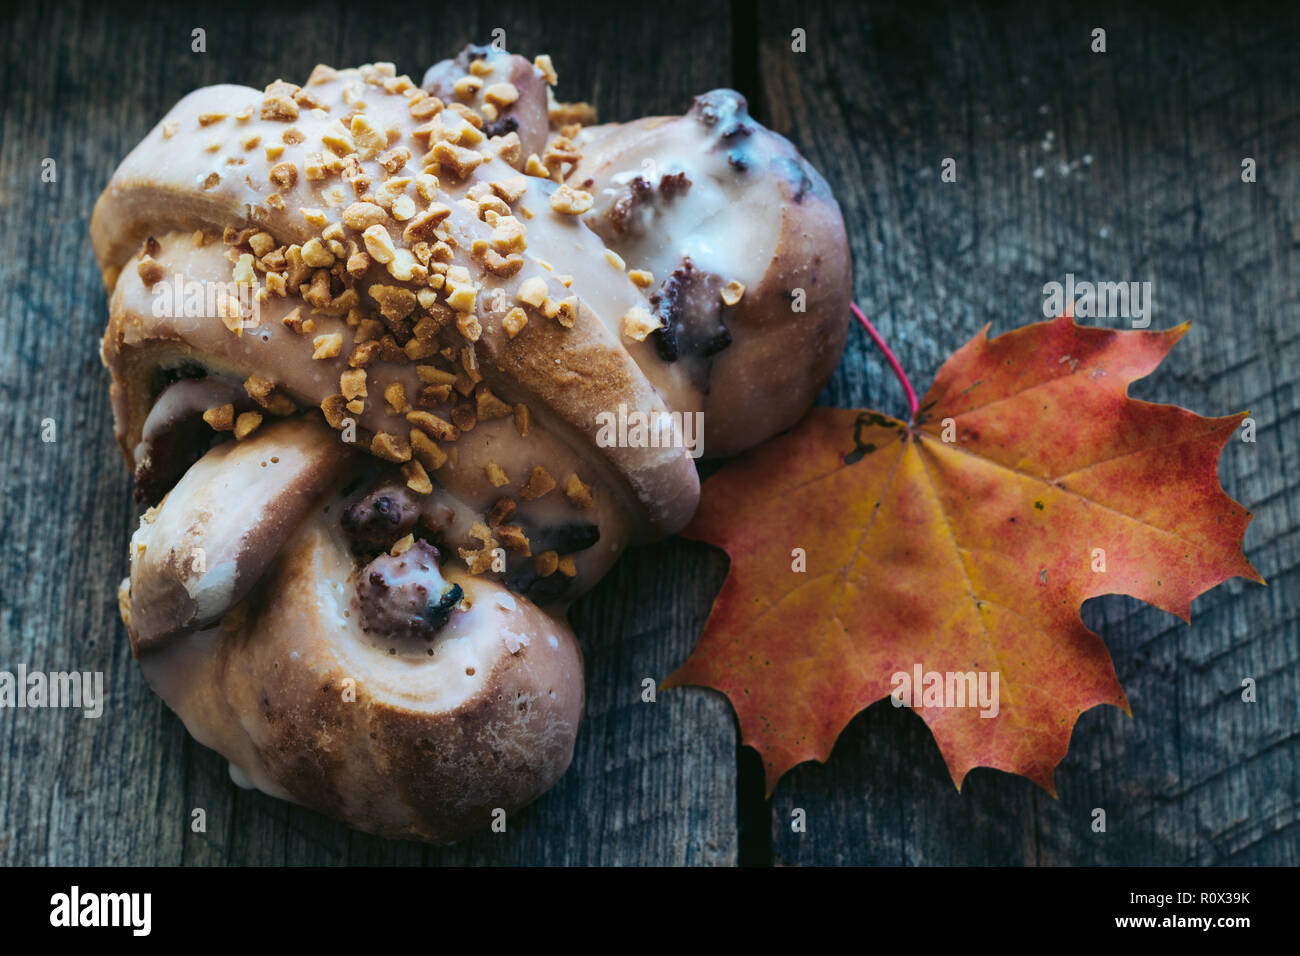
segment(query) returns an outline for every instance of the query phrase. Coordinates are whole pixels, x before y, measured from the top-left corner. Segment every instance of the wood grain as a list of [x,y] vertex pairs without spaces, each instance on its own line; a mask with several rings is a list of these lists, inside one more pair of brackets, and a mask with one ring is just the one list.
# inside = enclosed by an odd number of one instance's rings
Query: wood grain
[[[1106,640],[1135,717],[1104,707],[1083,715],[1057,774],[1058,801],[1025,780],[987,769],[973,771],[960,795],[953,789],[933,740],[917,716],[877,703],[848,726],[827,765],[804,764],[777,786],[771,805],[771,839],[777,863],[994,864],[1300,863],[1300,656],[1297,645],[1297,523],[1300,518],[1296,376],[1300,173],[1296,11],[1206,11],[1183,4],[1158,12],[1105,7],[1067,16],[1052,5],[1021,3],[957,11],[910,2],[870,5],[762,4],[758,74],[767,121],[799,143],[827,175],[851,224],[857,297],[923,390],[945,357],[988,322],[994,334],[1042,317],[1043,284],[1066,278],[1154,282],[1153,328],[1192,319],[1192,330],[1158,372],[1132,390],[1136,397],[1185,405],[1207,415],[1250,409],[1257,423],[1257,443],[1229,442],[1219,470],[1227,491],[1256,511],[1245,550],[1271,587],[1233,581],[1196,601],[1191,627],[1127,597],[1100,598],[1085,605],[1084,620]],[[888,369],[859,336],[825,396],[829,405],[905,408]],[[1259,703],[1241,702],[1241,679],[1258,681]],[[1107,53],[1090,52],[1091,29],[1107,29]],[[1241,182],[1242,157],[1257,160],[1258,183]],[[807,833],[793,833],[790,814],[797,806],[808,813]],[[791,52],[791,30],[805,29],[808,53]],[[941,182],[941,162],[956,159],[957,182]],[[1093,808],[1107,811],[1107,832],[1092,832]]]
[[[617,7],[503,2],[411,20],[409,4],[323,4],[266,17],[263,5],[200,1],[166,13],[131,4],[18,5],[1,12],[0,285],[9,293],[2,315],[0,429],[10,458],[0,496],[0,669],[103,670],[108,706],[98,721],[64,711],[0,711],[0,863],[167,864],[907,864],[1300,863],[1300,387],[1300,118],[1297,14],[1262,8],[1097,9],[1082,17],[1026,1],[958,11],[919,3],[666,3]],[[1089,602],[1083,616],[1109,645],[1135,717],[1100,708],[1082,717],[1057,778],[1059,801],[1018,778],[978,769],[958,795],[921,720],[886,705],[874,705],[847,728],[829,763],[795,769],[765,805],[752,752],[738,752],[734,716],[719,694],[687,688],[641,703],[642,680],[663,678],[689,654],[727,567],[722,554],[680,539],[629,554],[571,616],[587,657],[587,716],[570,773],[502,835],[484,834],[450,849],[382,841],[230,784],[223,760],[195,743],[138,675],[114,603],[136,514],[111,430],[106,377],[96,353],[107,307],[85,234],[91,205],[118,161],[177,98],[201,84],[302,79],[319,60],[343,66],[382,58],[411,73],[501,28],[512,50],[552,53],[561,75],[560,98],[590,99],[609,120],[684,109],[695,92],[733,84],[751,97],[756,117],[789,136],[831,181],[850,225],[858,298],[923,389],[945,356],[989,321],[995,333],[1041,317],[1043,283],[1065,277],[1155,282],[1156,327],[1192,318],[1193,330],[1136,396],[1215,414],[1251,408],[1258,442],[1229,444],[1220,471],[1226,489],[1257,512],[1246,549],[1270,587],[1231,582],[1197,601],[1191,627],[1124,597]],[[901,393],[866,339],[858,333],[821,403],[902,411]],[[1108,53],[1087,52],[1092,27],[1107,28]],[[1242,677],[1258,680],[1259,703],[1240,703]],[[1242,157],[1257,159],[1258,183],[1240,182]],[[791,833],[790,811],[807,810],[808,833]],[[939,181],[942,158],[956,159],[957,183]],[[193,28],[207,30],[207,54],[190,52]],[[207,811],[207,833],[189,832],[193,808]],[[1108,832],[1090,831],[1094,807],[1107,809]],[[58,442],[40,442],[42,419],[56,420]],[[41,182],[41,161],[56,160],[58,182]],[[794,28],[807,31],[807,53],[790,51]]]

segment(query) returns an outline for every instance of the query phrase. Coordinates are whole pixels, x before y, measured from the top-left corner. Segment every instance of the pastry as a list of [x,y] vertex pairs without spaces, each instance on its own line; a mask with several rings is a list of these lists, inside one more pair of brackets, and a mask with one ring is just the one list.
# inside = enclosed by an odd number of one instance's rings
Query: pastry
[[551,62],[475,46],[429,70],[420,86],[385,63],[343,71],[319,66],[302,87],[278,80],[263,91],[223,84],[185,96],[123,161],[97,203],[90,233],[111,302],[101,355],[109,370],[117,440],[146,510],[130,545],[130,574],[118,590],[122,617],[144,674],[197,740],[228,758],[234,779],[383,836],[451,843],[541,796],[567,769],[583,709],[582,656],[564,609],[599,580],[625,547],[673,534],[689,520],[699,498],[694,456],[736,453],[793,424],[829,377],[846,339],[850,268],[842,218],[826,184],[785,140],[751,120],[738,93],[718,90],[697,98],[686,116],[584,128],[589,112],[553,102]]

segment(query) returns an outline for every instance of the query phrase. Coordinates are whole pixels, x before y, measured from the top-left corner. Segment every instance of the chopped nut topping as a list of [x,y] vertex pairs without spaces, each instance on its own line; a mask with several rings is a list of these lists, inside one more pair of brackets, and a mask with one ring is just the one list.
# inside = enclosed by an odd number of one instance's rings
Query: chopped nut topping
[[539,276],[535,276],[527,279],[521,284],[516,294],[518,301],[535,308],[540,308],[547,299],[548,288],[545,279]]
[[576,576],[576,566],[574,557],[570,554],[560,558],[558,562],[557,569],[560,573],[567,577],[572,578]]
[[340,377],[340,389],[345,398],[350,400],[368,396],[366,385],[367,372],[363,369],[354,368],[343,372]]
[[531,555],[529,540],[522,527],[517,525],[498,525],[495,529],[500,538],[502,544],[510,551],[526,557]]
[[369,202],[358,201],[349,205],[343,212],[343,222],[348,228],[358,231],[363,231],[373,226],[382,225],[388,218],[387,212],[379,205]]
[[443,166],[450,167],[459,178],[463,179],[469,176],[483,161],[483,155],[476,151],[442,141],[434,146],[432,152],[435,159]]
[[[394,543],[390,549],[389,554],[392,556],[399,556],[409,550],[414,544],[414,537],[413,533],[409,533]],[[405,466],[402,471],[405,475]]]
[[331,333],[316,336],[313,341],[314,351],[312,357],[315,361],[337,357],[340,353],[342,348],[342,333]]
[[561,300],[556,300],[548,298],[544,301],[541,310],[544,316],[555,319],[562,327],[572,328],[576,322],[578,301],[576,297],[571,296]]
[[371,452],[379,457],[395,462],[405,462],[411,460],[411,448],[408,439],[403,436],[385,432],[379,432],[374,435],[370,448]]
[[423,464],[418,460],[412,460],[401,466],[401,471],[406,480],[407,487],[418,494],[425,495],[431,494],[433,490],[433,485]]
[[381,263],[387,263],[392,262],[396,251],[391,237],[385,227],[381,225],[374,225],[364,229],[363,238],[368,254],[375,260]]
[[509,483],[509,479],[503,469],[495,461],[489,461],[486,465],[484,470],[487,477],[491,484],[495,487],[500,487]]
[[487,514],[487,518],[490,526],[495,527],[507,521],[515,514],[516,504],[512,498],[504,497],[497,500]]
[[475,408],[469,404],[461,404],[454,407],[451,411],[452,421],[461,433],[473,430],[477,423]]
[[580,215],[590,210],[594,202],[593,196],[589,193],[573,189],[566,184],[561,184],[552,194],[550,200],[551,209],[559,213],[569,215]]
[[558,77],[549,54],[540,54],[535,57],[533,63],[536,68],[540,70],[545,80],[549,86],[555,86],[558,82]]
[[513,413],[513,408],[493,394],[485,384],[478,386],[475,394],[476,400],[476,412],[478,421],[488,421],[508,417]]
[[212,407],[205,411],[202,416],[204,421],[217,431],[231,431],[234,427],[234,404],[226,404],[221,406]]
[[546,178],[550,178],[550,172],[534,152],[527,159],[524,170],[525,174],[535,177]]
[[650,333],[661,327],[660,319],[641,306],[633,306],[624,315],[622,321],[623,334],[636,341],[644,341]]
[[226,113],[203,113],[198,115],[198,122],[201,127],[205,127],[217,122],[219,122],[228,117]]
[[299,119],[299,107],[292,97],[299,90],[297,86],[277,80],[266,88],[266,94],[262,102],[260,115],[263,120],[291,121]]
[[654,280],[653,275],[649,270],[631,270],[628,274],[629,279],[639,288],[644,289],[653,285]]
[[448,459],[447,454],[426,434],[418,428],[411,428],[410,433],[410,442],[414,456],[424,465],[427,470],[436,470],[442,467]]
[[498,545],[489,528],[481,522],[475,521],[471,529],[471,536],[478,539],[482,542],[482,547],[477,551],[461,548],[457,549],[460,557],[465,560],[470,571],[475,574],[481,574],[491,569],[493,561],[493,553]]
[[558,553],[552,549],[537,555],[534,561],[534,565],[537,572],[540,577],[548,577],[556,571],[558,566]]
[[508,335],[512,340],[526,325],[528,321],[528,316],[524,309],[516,306],[510,309],[502,320],[503,325]]
[[516,429],[521,437],[527,437],[529,433],[531,425],[531,415],[527,406],[521,403],[515,406],[514,411],[514,422]]
[[507,107],[517,101],[519,97],[519,90],[510,81],[488,85],[483,92],[485,101],[499,108]]
[[323,400],[320,407],[329,426],[337,430],[342,429],[345,416],[346,401],[341,394],[334,394]]
[[170,139],[176,132],[178,128],[178,123],[174,121],[165,121],[162,125],[161,131],[164,139]]
[[460,433],[457,427],[451,423],[429,412],[420,410],[415,410],[406,413],[406,421],[426,433],[437,441],[454,441],[459,438]]
[[254,412],[246,412],[239,415],[236,420],[234,426],[234,435],[237,440],[241,440],[255,431],[260,425],[262,421],[261,414]]
[[611,249],[604,249],[604,257],[611,266],[621,272],[625,269],[625,260]]
[[407,289],[397,286],[374,284],[367,290],[372,299],[380,306],[381,314],[390,321],[398,321],[407,317],[414,311],[417,301],[414,293]]
[[728,306],[733,306],[740,301],[745,291],[745,285],[736,280],[731,280],[721,291],[721,300]]
[[569,476],[564,489],[566,497],[578,508],[586,509],[594,506],[590,487],[586,484],[574,473]]
[[520,492],[519,497],[525,500],[533,500],[542,497],[555,488],[556,482],[543,466],[535,466],[528,480]]
[[302,248],[301,252],[304,263],[313,268],[327,268],[333,265],[335,261],[335,256],[318,238],[312,237]]
[[495,181],[490,184],[492,191],[506,203],[513,203],[523,196],[527,189],[527,178],[523,176],[516,176],[508,179]]
[[137,271],[146,288],[150,288],[163,279],[164,273],[162,266],[153,258],[146,256],[138,261]]
[[453,85],[453,91],[456,96],[467,99],[472,97],[477,94],[483,85],[482,80],[475,76],[470,75],[459,78]]
[[360,158],[364,160],[373,158],[388,147],[387,135],[372,124],[368,118],[361,114],[357,114],[352,117],[350,128],[352,139]]

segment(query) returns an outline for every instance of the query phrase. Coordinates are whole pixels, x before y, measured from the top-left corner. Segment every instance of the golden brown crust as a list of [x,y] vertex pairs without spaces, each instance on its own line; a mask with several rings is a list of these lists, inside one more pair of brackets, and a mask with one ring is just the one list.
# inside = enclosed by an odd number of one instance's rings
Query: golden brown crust
[[498,808],[508,816],[546,792],[568,767],[583,707],[582,655],[568,626],[480,578],[456,577],[472,607],[454,619],[432,655],[417,651],[394,656],[361,633],[353,619],[342,617],[332,581],[351,560],[318,517],[305,523],[251,597],[242,620],[178,638],[164,649],[140,655],[146,676],[200,742],[220,752],[255,785],[380,836],[449,843],[490,825]]

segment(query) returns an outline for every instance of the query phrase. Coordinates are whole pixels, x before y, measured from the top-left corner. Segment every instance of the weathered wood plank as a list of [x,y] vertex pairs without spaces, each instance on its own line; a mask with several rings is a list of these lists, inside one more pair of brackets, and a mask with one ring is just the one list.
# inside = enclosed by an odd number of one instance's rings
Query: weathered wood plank
[[[1083,279],[1154,281],[1155,328],[1193,319],[1193,329],[1153,378],[1134,387],[1134,395],[1217,415],[1249,407],[1258,423],[1258,443],[1229,442],[1220,468],[1225,489],[1257,511],[1245,549],[1271,587],[1233,581],[1196,601],[1191,627],[1128,598],[1090,601],[1084,621],[1103,635],[1133,706],[1134,720],[1106,707],[1084,715],[1057,775],[1058,802],[1026,780],[977,769],[957,795],[929,733],[918,717],[878,703],[848,726],[828,765],[803,765],[778,786],[771,807],[771,836],[777,862],[926,864],[1263,863],[1294,865],[1300,858],[1300,629],[1297,625],[1300,426],[1297,422],[1300,164],[1296,11],[1214,11],[1180,5],[1163,13],[1116,7],[1067,15],[1050,5],[1017,3],[990,9],[946,10],[913,3],[855,4],[762,5],[760,67],[765,120],[794,138],[832,182],[851,227],[857,296],[923,390],[944,358],[988,321],[996,333],[1042,317],[1042,285],[1072,272]],[[886,366],[859,335],[825,397],[828,404],[902,409],[900,394]],[[1248,675],[1259,681],[1259,704],[1241,703],[1239,682]],[[1109,53],[1095,56],[1088,47],[1092,27],[1106,27]],[[789,813],[796,806],[808,811],[808,833],[792,834]],[[1242,184],[1240,161],[1248,155],[1258,162],[1259,182]],[[1095,806],[1108,811],[1109,832],[1095,835],[1089,826]],[[791,53],[790,30],[807,30],[807,54]],[[957,183],[939,181],[944,156],[957,160]]]
[[[430,12],[419,22],[408,3],[316,4],[267,14],[265,4],[203,1],[167,10],[124,4],[79,3],[53,9],[29,2],[0,14],[4,103],[0,171],[6,228],[0,236],[0,281],[10,294],[2,319],[0,430],[11,449],[0,508],[5,549],[0,565],[0,666],[105,671],[108,705],[101,720],[83,720],[65,712],[4,711],[0,723],[0,862],[105,864],[564,863],[720,864],[736,860],[735,724],[724,702],[708,696],[671,695],[654,704],[641,704],[641,679],[661,679],[687,654],[720,580],[698,573],[683,542],[670,543],[630,555],[572,615],[588,660],[587,718],[570,772],[553,792],[513,820],[506,835],[486,834],[445,850],[369,838],[316,815],[231,786],[223,760],[190,740],[179,722],[148,689],[131,659],[114,594],[135,520],[126,473],[112,439],[106,377],[97,355],[107,306],[86,238],[90,209],[117,162],[179,97],[197,86],[226,81],[260,86],[278,77],[302,80],[317,61],[348,65],[382,58],[419,77],[426,65],[502,28],[511,50],[551,53],[561,74],[560,99],[590,99],[610,120],[684,109],[693,93],[730,81],[727,8],[677,2],[594,13],[586,3],[506,3]],[[39,442],[40,421],[49,416],[59,424],[57,444]],[[691,22],[668,43],[648,43],[669,22]],[[190,812],[198,806],[207,812],[207,833],[189,832]],[[42,157],[57,161],[58,183],[40,183]],[[191,53],[191,29],[206,29],[207,54]]]

